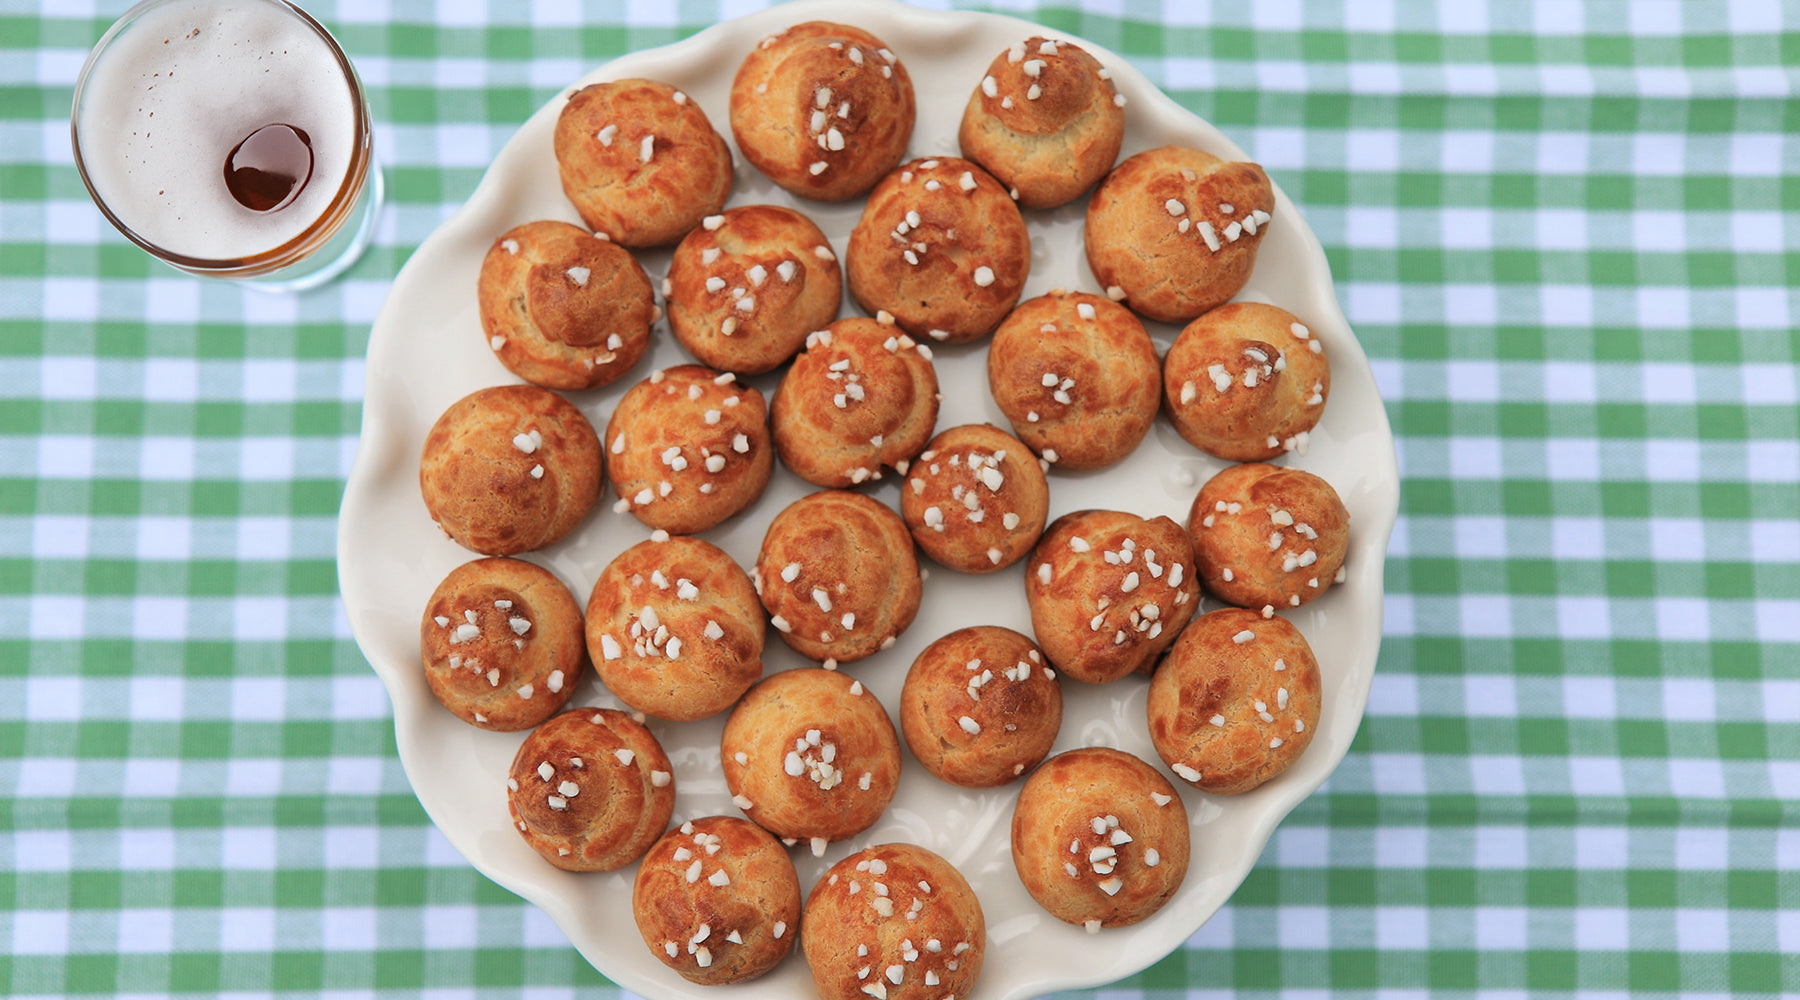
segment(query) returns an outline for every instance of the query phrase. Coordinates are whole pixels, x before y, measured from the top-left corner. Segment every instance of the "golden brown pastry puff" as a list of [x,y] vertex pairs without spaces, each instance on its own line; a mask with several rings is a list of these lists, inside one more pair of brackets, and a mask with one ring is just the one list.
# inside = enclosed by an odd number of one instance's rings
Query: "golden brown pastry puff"
[[1200,150],[1170,146],[1138,153],[1118,165],[1095,192],[1088,205],[1085,226],[1086,251],[1091,271],[1110,297],[1120,300],[1142,316],[1165,322],[1185,322],[1225,302],[1242,289],[1251,274],[1257,249],[1274,211],[1273,189],[1261,167],[1255,163],[1225,161]]
[[1069,751],[1051,758],[1029,776],[1020,792],[1012,824],[1012,857],[1021,882],[1036,901],[1059,920],[1084,926],[1089,932],[1137,923],[1157,912],[1178,890],[1188,869],[1190,849],[1187,810],[1172,784],[1147,762],[1116,749],[1097,747]]
[[594,388],[611,383],[632,368],[647,349],[652,324],[660,317],[647,275],[629,252],[567,223],[541,220],[512,228],[495,241],[484,257],[478,282],[478,304],[487,345],[510,371],[532,384],[563,390]]
[[1044,471],[1023,443],[990,424],[970,424],[948,429],[933,439],[911,468],[901,495],[901,513],[915,541],[933,560],[966,573],[990,573],[1011,565],[1026,555],[1042,533],[1049,506],[1048,484]]
[[773,370],[800,350],[808,333],[825,327],[836,317],[842,295],[842,277],[836,256],[818,226],[797,211],[776,205],[741,206],[706,218],[675,249],[664,288],[673,335],[691,355],[712,368],[749,375]]
[[679,534],[693,534],[714,526],[750,506],[765,489],[774,464],[763,395],[751,385],[737,383],[735,376],[694,365],[682,365],[654,372],[623,396],[608,423],[605,440],[617,500],[614,510],[627,511],[649,527]]
[[1180,526],[1166,516],[1147,520],[1125,512],[1087,509],[1065,515],[1050,525],[1027,564],[1026,591],[1036,639],[1053,666],[1074,679],[1091,683],[1111,682],[1155,661],[1195,612],[1198,594],[1190,539]]
[[1018,437],[1046,460],[1063,470],[1088,470],[1112,465],[1130,454],[1153,426],[1161,401],[1161,365],[1154,346],[1141,321],[1127,309],[1102,296],[1059,290],[1021,303],[996,330],[986,358],[990,391]]
[[1182,780],[1205,791],[1221,794],[1245,793],[1282,773],[1297,760],[1311,742],[1320,717],[1322,692],[1318,663],[1302,633],[1284,618],[1231,607],[1200,616],[1184,631],[1153,677],[1147,705],[1150,733],[1157,752]]
[[1312,429],[1318,424],[1330,391],[1330,370],[1319,341],[1293,314],[1270,304],[1243,302],[1218,307],[1188,324],[1172,345],[1164,364],[1163,387],[1170,419],[1181,436],[1202,450],[1231,461],[1260,461],[1288,452],[1305,453]]
[[592,84],[571,94],[558,117],[553,142],[563,190],[590,229],[625,247],[653,247],[676,243],[704,218],[723,208],[731,190],[733,165],[730,150],[697,103],[684,93],[664,83],[638,78]]
[[421,620],[421,647],[425,678],[434,696],[456,716],[474,725],[500,732],[531,728],[560,710],[572,695],[586,664],[580,609],[566,587],[549,571],[529,562],[508,558],[483,558],[458,566],[435,588]]
[[585,643],[605,687],[631,708],[665,719],[687,721],[708,717],[732,705],[762,674],[764,615],[749,578],[724,550],[700,538],[660,535],[626,549],[603,570],[594,585],[587,607]]
[[978,788],[1006,784],[1042,761],[1055,742],[1062,718],[1062,695],[1054,673],[1029,637],[999,626],[977,626],[957,630],[933,642],[913,661],[901,693],[901,730],[913,754],[934,776],[956,785]]
[[860,682],[840,672],[815,668],[803,668],[774,673],[752,687],[728,716],[721,739],[722,770],[735,804],[755,823],[781,838],[809,842],[815,855],[822,854],[826,843],[851,837],[871,827],[885,811],[896,790],[900,772],[899,742],[885,709]]
[[633,915],[646,945],[657,959],[688,980],[705,986],[747,981],[768,972],[787,957],[799,935],[801,900],[797,873],[786,849],[772,836],[754,824],[735,817],[715,816],[690,820],[667,832],[645,855],[633,884]]
[[772,625],[791,648],[812,660],[848,663],[889,647],[913,621],[922,599],[922,580],[910,537],[900,517],[878,500],[848,491],[826,490],[799,499],[776,515],[766,530],[753,577]]
[[509,810],[514,824],[529,845],[554,866],[571,871],[612,871],[636,861],[667,827],[675,798],[671,765],[651,731],[624,713],[605,709],[575,709],[551,718],[533,730],[519,747],[507,780]]
[[802,928],[802,947],[821,1000],[941,1000],[968,996],[975,991],[986,948],[985,920],[977,896],[961,873],[949,862],[926,848],[904,843],[891,843],[863,849],[840,860],[813,886],[806,905]]
[[486,555],[509,555],[545,547],[563,538],[583,520],[599,497],[602,473],[600,445],[591,425],[576,407],[552,391],[524,384],[481,389],[455,402],[437,419],[426,437],[421,456],[420,485],[426,509],[439,528],[460,545]]
[[891,49],[875,35],[848,25],[812,20],[762,38],[738,68],[730,94],[730,122],[738,147],[749,161],[779,186],[797,196],[824,201],[842,201],[862,196],[903,157],[915,122],[915,96],[908,72]]
[[772,436],[785,466],[803,479],[818,486],[844,487],[882,478],[884,466],[903,472],[932,436],[939,407],[938,383],[929,348],[887,322],[860,317],[843,318],[807,338],[807,349],[797,357],[778,387],[772,404]]
[[995,57],[967,102],[957,137],[964,156],[981,164],[1003,184],[1013,189],[1020,204],[1029,208],[1053,208],[1078,198],[1111,169],[1122,145],[1126,101],[1111,81],[1111,72],[1077,44],[1034,36]]
[[1334,488],[1324,479],[1303,470],[1256,463],[1228,466],[1205,484],[1194,501],[1187,523],[1202,587],[1225,602],[1250,609],[1298,607],[1325,593],[1336,580],[1346,556],[1349,532],[1349,514]]
[[846,271],[851,294],[869,313],[890,312],[899,326],[915,338],[962,343],[987,336],[1017,303],[1031,266],[1031,248],[1023,217],[1003,186],[977,164],[955,157],[931,157],[910,161],[888,174],[872,192],[847,245]]

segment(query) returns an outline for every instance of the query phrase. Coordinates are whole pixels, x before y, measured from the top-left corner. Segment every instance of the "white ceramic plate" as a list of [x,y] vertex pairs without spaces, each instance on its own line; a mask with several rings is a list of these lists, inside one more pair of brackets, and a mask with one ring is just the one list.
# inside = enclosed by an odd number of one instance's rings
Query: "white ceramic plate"
[[[474,290],[480,261],[494,236],[516,224],[542,217],[580,222],[560,191],[550,143],[562,94],[523,123],[465,206],[422,245],[401,272],[371,334],[361,448],[343,500],[339,545],[340,585],[353,633],[393,698],[399,754],[423,806],[448,839],[480,872],[545,909],[595,967],[631,991],[659,998],[811,996],[810,976],[799,955],[749,985],[703,990],[666,969],[643,945],[629,912],[633,868],[607,875],[555,870],[529,849],[508,823],[503,782],[522,735],[481,732],[456,720],[431,698],[419,667],[418,620],[431,591],[450,569],[473,557],[434,529],[417,489],[417,460],[427,428],[450,403],[479,387],[516,381],[492,356],[480,331]],[[1325,257],[1292,203],[1277,188],[1276,209],[1244,298],[1274,302],[1299,315],[1323,341],[1334,371],[1331,398],[1307,454],[1286,458],[1335,485],[1353,516],[1347,582],[1290,616],[1319,653],[1324,681],[1324,713],[1310,749],[1288,773],[1246,796],[1222,797],[1184,791],[1195,834],[1191,867],[1182,889],[1159,914],[1138,925],[1092,935],[1047,916],[1025,893],[1010,864],[1008,830],[1018,785],[973,792],[939,782],[907,755],[898,796],[876,827],[815,859],[802,847],[794,855],[805,888],[842,855],[870,844],[903,839],[927,846],[957,864],[979,894],[988,922],[989,946],[977,996],[1012,999],[1109,982],[1139,971],[1177,948],[1228,899],[1258,857],[1276,823],[1330,774],[1352,741],[1370,688],[1381,632],[1383,556],[1397,510],[1398,477],[1392,436],[1366,359],[1337,305]],[[964,102],[994,54],[1032,34],[1063,35],[1022,21],[988,14],[929,12],[882,0],[853,7],[828,0],[803,0],[716,26],[678,44],[621,58],[576,82],[639,76],[668,81],[696,99],[726,137],[729,82],[744,54],[765,34],[808,18],[851,20],[885,40],[911,70],[920,109],[910,155],[956,154],[955,132]],[[1161,422],[1128,461],[1094,474],[1051,473],[1051,516],[1092,506],[1183,519],[1197,488],[1224,464],[1194,450]],[[997,623],[1030,633],[1020,566],[982,578],[932,568],[918,618],[893,649],[847,667],[893,711],[907,667],[924,645],[958,627]],[[1056,749],[1113,745],[1157,763],[1143,720],[1147,683],[1135,677],[1101,687],[1065,682],[1066,716]],[[1129,100],[1124,155],[1165,144],[1189,144],[1228,158],[1246,158],[1228,139],[1162,94],[1120,56],[1080,42],[1109,68]],[[650,722],[676,769],[676,819],[736,812],[722,781],[717,750],[722,717],[693,723]],[[611,512],[610,491],[584,526],[558,546],[528,556],[558,574],[582,604],[603,566],[649,531],[628,515]],[[1060,287],[1099,290],[1084,264],[1079,203],[1049,212],[1027,212],[1034,254],[1026,298]],[[985,342],[935,351],[944,397],[939,427],[982,421],[1008,426],[985,389]],[[779,467],[765,496],[750,511],[705,535],[748,567],[773,513],[813,489]],[[797,203],[739,158],[732,204],[793,204],[820,224],[841,255],[862,204]],[[624,390],[655,368],[687,361],[662,323],[649,360],[618,385],[570,396],[599,428]],[[808,665],[770,632],[768,671]],[[618,705],[590,674],[570,706]],[[639,255],[657,285],[667,268],[668,253]],[[871,492],[897,509],[897,485],[891,476]],[[1151,324],[1159,349],[1167,349],[1176,329]],[[751,380],[769,395],[776,377]]]

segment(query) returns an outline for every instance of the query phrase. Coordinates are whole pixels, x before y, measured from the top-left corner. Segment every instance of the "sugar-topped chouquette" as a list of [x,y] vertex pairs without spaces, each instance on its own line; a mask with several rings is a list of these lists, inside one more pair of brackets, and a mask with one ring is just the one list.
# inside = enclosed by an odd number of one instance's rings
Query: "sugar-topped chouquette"
[[1016,563],[1030,551],[1043,530],[1049,507],[1048,481],[1035,456],[1018,440],[989,424],[967,424],[945,430],[933,439],[912,465],[901,493],[901,513],[915,541],[935,562],[966,573],[991,573]]
[[870,313],[885,311],[912,337],[931,341],[966,342],[988,336],[1018,301],[1030,271],[1032,252],[1024,220],[1005,188],[975,162],[941,155],[909,161],[886,176],[871,193],[847,246],[845,268],[851,295]]
[[636,364],[648,347],[651,327],[660,317],[647,275],[628,251],[566,222],[538,221],[516,226],[497,238],[484,257],[476,290],[485,342],[505,367],[524,380],[545,387],[564,390],[596,388],[617,380]]
[[762,38],[739,65],[730,92],[730,126],[745,158],[780,187],[797,196],[824,201],[842,201],[862,196],[903,157],[915,124],[916,108],[913,85],[901,60],[885,42],[861,28],[824,21],[808,21]]
[[1231,299],[1246,285],[1275,207],[1273,189],[1263,169],[1255,163],[1224,160],[1198,149],[1169,146],[1143,151],[1117,165],[1088,202],[1084,236],[1089,267],[1107,294],[1147,318],[1170,323],[1187,321]]
[[1229,607],[1196,618],[1182,634],[1153,677],[1146,707],[1151,737],[1159,755],[1179,778],[1199,789],[1217,794],[1238,794],[1249,791],[1280,775],[1296,762],[1310,744],[1322,713],[1322,682],[1317,660],[1303,634],[1284,617]]
[[645,726],[621,711],[588,708],[567,711],[542,723],[527,736],[516,753],[507,782],[509,812],[514,826],[529,845],[555,867],[571,871],[612,871],[638,860],[668,825],[675,798],[672,766],[657,740]]
[[918,760],[934,775],[951,784],[974,788],[993,787],[1010,782],[1042,761],[1056,741],[1062,718],[1062,694],[1053,672],[1029,637],[1000,626],[977,626],[957,630],[931,643],[913,662],[902,688],[900,714],[903,737]]
[[644,856],[633,885],[633,915],[645,944],[657,959],[692,983],[718,985],[748,981],[768,972],[788,956],[800,934],[801,899],[797,871],[786,849],[764,829],[738,817],[714,816],[686,821],[666,833]]
[[806,347],[783,376],[772,401],[771,422],[774,443],[785,467],[813,485],[841,488],[881,479],[888,467],[904,473],[932,436],[939,410],[939,385],[929,348],[896,327],[888,315],[875,319],[848,316],[807,337]]
[[1340,576],[1348,546],[1350,515],[1336,491],[1325,479],[1301,469],[1257,463],[1228,466],[1203,485],[1190,510],[1187,527],[1195,549],[1196,567],[1202,586],[1213,595],[1238,607],[1275,610],[1299,607],[1324,594]]
[[1090,933],[1140,922],[1157,912],[1179,890],[1189,866],[1190,846],[1187,811],[1174,786],[1148,762],[1113,748],[1094,747],[1067,751],[1048,760],[1025,780],[1015,808],[1011,834],[1013,863],[1021,881],[1034,900],[1059,920],[1085,927]]
[[1169,517],[1146,519],[1121,511],[1085,510],[1064,515],[1048,527],[1026,565],[1026,593],[1036,640],[1053,665],[1069,677],[1092,684],[1114,681],[1151,663],[1167,648],[1195,612],[1199,594],[1190,541],[1185,531]]
[[964,156],[979,163],[1014,192],[1021,206],[1039,209],[1060,206],[1082,195],[1112,167],[1123,142],[1126,98],[1113,85],[1110,71],[1075,43],[1033,36],[996,55],[965,106],[957,139]]
[[432,593],[421,622],[421,647],[425,678],[432,693],[451,712],[470,724],[497,731],[514,731],[534,726],[559,711],[572,695],[586,665],[581,612],[567,588],[553,574],[529,561],[499,557],[474,560],[452,570]]
[[735,376],[695,365],[684,365],[656,371],[625,394],[612,414],[605,432],[607,459],[618,500],[614,509],[632,514],[646,526],[688,535],[712,527],[752,505],[767,485],[774,463],[763,396],[753,386],[737,383]]
[[821,1000],[944,1000],[974,994],[985,956],[986,926],[980,902],[967,880],[949,861],[922,847],[904,842],[867,847],[840,860],[813,886],[806,905],[802,927],[802,947]]
[[913,549],[913,541],[900,517],[884,504],[863,494],[827,489],[798,499],[771,519],[760,549],[753,578],[772,625],[787,645],[808,658],[833,665],[859,660],[890,647],[917,615],[922,596],[922,579]]
[[1276,306],[1251,302],[1233,302],[1212,310],[1185,326],[1171,346],[1164,363],[1163,388],[1167,411],[1178,433],[1197,448],[1230,461],[1263,461],[1288,452],[1304,454],[1330,394],[1330,369],[1320,340],[1293,314]]
[[600,678],[609,691],[630,707],[660,718],[684,722],[707,717],[729,708],[761,675],[765,628],[763,612],[748,576],[727,553],[703,539],[660,533],[625,550],[601,572],[590,595],[585,623],[587,647]]
[[593,83],[570,94],[555,124],[553,144],[563,190],[590,229],[627,248],[663,246],[677,242],[705,216],[718,212],[731,194],[733,165],[730,150],[695,100],[668,84],[640,78]]
[[722,772],[735,805],[753,822],[786,841],[808,842],[815,855],[822,854],[827,843],[852,837],[875,824],[892,799],[899,782],[901,762],[898,737],[883,706],[859,681],[840,672],[813,667],[774,672],[749,690],[727,718],[721,739]]

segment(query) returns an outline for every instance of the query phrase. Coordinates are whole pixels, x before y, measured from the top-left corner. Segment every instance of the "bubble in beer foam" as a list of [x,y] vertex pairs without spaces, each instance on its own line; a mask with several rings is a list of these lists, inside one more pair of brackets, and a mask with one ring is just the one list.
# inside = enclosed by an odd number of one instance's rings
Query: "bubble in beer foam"
[[[253,0],[232,3],[197,0],[152,10],[118,34],[88,72],[76,123],[84,166],[99,197],[120,221],[147,241],[178,255],[213,260],[246,258],[272,250],[300,235],[329,205],[351,164],[358,111],[336,55],[311,27],[285,11]],[[227,189],[222,169],[233,148],[257,129],[281,122],[306,131],[314,153],[312,179],[287,208],[260,214],[241,205]]]

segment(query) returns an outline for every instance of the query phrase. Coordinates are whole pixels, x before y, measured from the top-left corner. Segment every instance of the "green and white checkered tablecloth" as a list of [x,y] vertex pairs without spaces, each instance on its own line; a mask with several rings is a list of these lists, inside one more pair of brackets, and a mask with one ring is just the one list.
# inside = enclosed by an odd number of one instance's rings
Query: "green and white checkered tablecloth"
[[[1791,4],[1465,0],[1447,4],[1090,0],[1001,6],[1116,49],[1253,153],[1302,207],[1328,250],[1346,312],[1374,362],[1398,439],[1405,491],[1388,562],[1386,641],[1365,724],[1343,767],[1286,821],[1238,895],[1179,952],[1097,997],[1309,995],[1686,996],[1800,992],[1800,301],[1800,9]],[[185,278],[154,264],[100,220],[71,165],[66,114],[84,53],[123,5],[115,0],[0,0],[0,796],[0,991],[12,995],[617,996],[543,915],[474,873],[429,825],[397,764],[386,697],[345,627],[333,565],[335,515],[355,446],[367,330],[401,261],[469,193],[500,143],[559,86],[613,55],[677,39],[748,4],[356,0],[311,5],[338,34],[369,85],[391,197],[373,250],[344,281],[301,297],[273,298]]]

